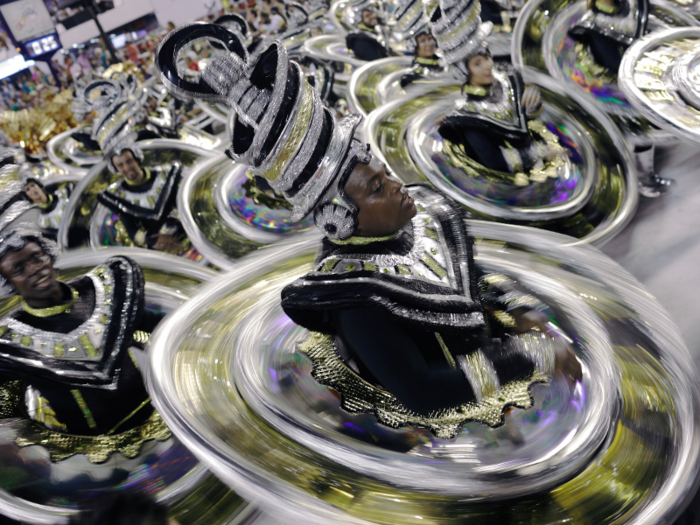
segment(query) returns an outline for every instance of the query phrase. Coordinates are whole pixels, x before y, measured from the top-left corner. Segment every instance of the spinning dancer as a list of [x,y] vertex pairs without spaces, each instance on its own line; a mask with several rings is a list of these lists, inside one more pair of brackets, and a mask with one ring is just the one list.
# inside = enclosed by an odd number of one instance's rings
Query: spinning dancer
[[118,215],[131,244],[175,254],[182,252],[186,237],[174,206],[183,165],[176,161],[169,165],[149,168],[142,167],[143,153],[135,143],[133,123],[141,120],[142,107],[145,99],[133,78],[129,76],[114,80],[98,80],[88,85],[80,98],[91,109],[95,110],[98,115],[93,124],[92,138],[98,142],[111,172],[122,175],[123,179],[113,184],[98,195],[99,202]]
[[[439,132],[445,140],[445,148],[457,166],[464,166],[467,172],[476,172],[494,182],[507,182],[522,186],[534,182],[544,182],[549,176],[556,177],[558,168],[564,163],[565,151],[556,138],[537,118],[543,109],[540,93],[536,87],[525,88],[522,77],[518,71],[508,67],[495,67],[486,40],[493,26],[490,22],[481,23],[478,13],[479,3],[474,0],[467,0],[453,5],[439,5],[430,17],[431,28],[448,63],[457,69],[467,79],[462,89],[464,98],[458,101],[457,109],[442,121]],[[466,18],[475,22],[461,22],[464,12],[470,14]]]
[[346,45],[354,54],[358,59],[366,61],[372,61],[389,56],[386,46],[385,38],[383,36],[375,5],[369,1],[364,1],[352,7],[358,16],[357,32],[349,33],[346,37]]
[[401,78],[401,86],[404,87],[415,81],[444,72],[444,67],[436,53],[437,47],[436,41],[430,32],[427,19],[420,0],[408,0],[400,5],[397,9],[395,31],[406,41],[407,51],[414,53],[412,73]]
[[[634,41],[645,35],[650,7],[648,0],[589,0],[588,9],[580,21],[569,29],[569,35],[579,42],[576,47],[580,63],[586,64],[591,73],[604,77],[616,78],[624,52]],[[659,197],[668,192],[674,180],[661,178],[654,170],[654,143],[640,142],[634,146],[634,155],[639,181],[639,191],[641,195],[650,198]]]
[[[519,285],[499,275],[479,276],[473,262],[472,241],[467,232],[462,208],[428,186],[403,187],[368,150],[352,138],[361,117],[352,114],[336,122],[304,79],[300,66],[288,60],[285,47],[274,42],[251,67],[234,54],[215,58],[203,74],[201,86],[183,86],[171,57],[185,42],[176,30],[163,41],[157,60],[165,85],[181,93],[188,90],[192,97],[214,92],[238,113],[229,155],[262,177],[292,205],[292,219],[299,220],[313,212],[316,225],[325,235],[314,270],[282,291],[282,306],[293,321],[312,331],[311,348],[316,342],[341,360],[346,379],[332,385],[343,394],[345,406],[372,408],[367,399],[358,400],[358,376],[370,384],[375,399],[393,399],[392,411],[403,421],[426,425],[450,436],[465,419],[487,420],[481,400],[501,411],[506,405],[530,406],[529,385],[544,381],[557,365],[579,377],[578,362],[569,351],[545,334],[542,303],[520,290]],[[492,328],[489,313],[505,328]],[[279,148],[269,148],[284,136]]]
[[[12,182],[3,189],[0,211],[0,290],[3,296],[20,295],[23,303],[0,319],[0,373],[5,382],[0,389],[4,402],[1,406],[2,417],[23,416],[33,420],[46,430],[39,432],[47,441],[35,442],[51,448],[56,443],[51,432],[66,433],[84,437],[103,436],[102,446],[114,451],[129,443],[134,453],[148,439],[166,439],[170,432],[154,412],[130,347],[144,343],[162,316],[144,308],[144,281],[140,267],[127,257],[113,257],[87,274],[67,282],[57,280],[54,264],[57,254],[57,246],[35,228],[36,207],[25,199],[21,182]],[[80,453],[78,449],[71,452],[61,451],[62,456]],[[75,437],[75,445],[84,438]],[[131,436],[122,433],[133,430]]]

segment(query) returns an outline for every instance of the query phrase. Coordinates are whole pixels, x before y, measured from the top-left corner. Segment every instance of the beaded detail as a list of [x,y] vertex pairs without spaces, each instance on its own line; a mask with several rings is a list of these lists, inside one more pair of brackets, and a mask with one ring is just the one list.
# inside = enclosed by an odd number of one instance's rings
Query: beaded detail
[[36,317],[44,318],[64,313],[69,313],[71,308],[75,305],[79,297],[77,290],[71,288],[72,296],[70,300],[64,304],[43,308],[33,308],[23,302],[22,308],[28,313]]

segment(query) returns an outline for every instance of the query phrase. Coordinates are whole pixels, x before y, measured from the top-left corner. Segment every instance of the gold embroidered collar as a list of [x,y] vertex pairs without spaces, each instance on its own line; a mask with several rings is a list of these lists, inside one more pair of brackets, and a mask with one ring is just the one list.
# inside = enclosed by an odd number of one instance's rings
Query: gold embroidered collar
[[358,24],[358,28],[364,31],[370,32],[372,33],[376,33],[375,28],[370,27],[363,23],[359,23],[361,24]]
[[416,57],[416,61],[418,64],[432,66],[438,66],[439,64],[439,59],[434,58],[430,58]]
[[490,87],[488,88],[481,86],[476,86],[469,84],[464,84],[463,89],[464,93],[477,96],[486,97],[490,92]]
[[595,5],[598,10],[606,14],[612,15],[619,12],[619,8],[613,5],[610,5],[601,1],[602,0],[596,0]]
[[329,238],[328,240],[338,245],[364,245],[376,242],[382,242],[394,239],[398,236],[398,232],[387,236],[379,237],[370,237],[354,236],[344,240],[340,240]]
[[151,173],[149,169],[147,168],[143,168],[144,174],[144,180],[141,182],[135,182],[131,181],[125,177],[124,179],[126,183],[130,186],[139,186],[147,183],[151,178]]
[[42,318],[49,317],[63,313],[69,313],[71,309],[77,301],[79,297],[78,291],[68,286],[72,294],[72,298],[68,302],[55,306],[44,308],[32,308],[24,302],[22,306],[24,310],[31,315]]
[[38,207],[41,209],[45,209],[49,207],[52,203],[54,199],[53,195],[51,194],[47,194],[47,202],[42,204],[38,204]]

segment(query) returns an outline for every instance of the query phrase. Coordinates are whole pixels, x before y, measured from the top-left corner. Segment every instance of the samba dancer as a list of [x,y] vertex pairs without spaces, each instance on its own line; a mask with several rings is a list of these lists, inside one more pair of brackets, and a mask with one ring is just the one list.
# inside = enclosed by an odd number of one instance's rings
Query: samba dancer
[[[354,113],[336,122],[304,79],[299,65],[289,61],[284,46],[277,41],[261,54],[253,68],[233,54],[216,57],[203,73],[201,88],[215,93],[238,113],[229,155],[263,178],[292,205],[292,220],[299,220],[312,213],[317,226],[325,235],[321,251],[312,271],[283,290],[282,306],[291,319],[307,329],[331,336],[346,365],[384,395],[394,396],[407,412],[423,416],[452,414],[461,406],[498,396],[501,388],[516,382],[527,391],[530,385],[545,380],[557,365],[580,377],[580,367],[568,349],[557,345],[545,332],[541,311],[545,308],[534,297],[519,291],[519,284],[495,275],[480,276],[473,262],[472,244],[461,207],[430,187],[419,185],[404,188],[353,136],[361,118]],[[203,93],[181,83],[171,53],[184,44],[177,29],[162,42],[157,59],[164,84],[174,91],[196,97]],[[513,330],[501,340],[493,340],[489,318],[483,301],[487,300],[488,310]],[[336,384],[346,401],[353,397],[352,387]],[[276,143],[279,137],[287,137],[280,148],[270,149],[264,145]],[[513,402],[506,393],[501,409]]]

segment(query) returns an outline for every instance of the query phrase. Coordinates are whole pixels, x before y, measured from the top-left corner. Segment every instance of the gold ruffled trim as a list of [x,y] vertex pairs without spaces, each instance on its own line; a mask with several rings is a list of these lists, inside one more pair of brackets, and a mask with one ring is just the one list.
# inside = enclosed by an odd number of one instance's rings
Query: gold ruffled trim
[[391,394],[374,386],[363,379],[347,366],[337,354],[331,336],[311,331],[309,337],[299,345],[299,350],[310,358],[313,364],[313,376],[318,382],[335,390],[341,394],[341,407],[351,413],[364,412],[374,412],[381,423],[394,428],[410,425],[415,425],[428,428],[439,438],[453,438],[465,422],[478,421],[495,428],[503,423],[503,413],[506,408],[514,406],[523,409],[531,407],[533,402],[530,393],[531,385],[538,383],[549,383],[549,377],[538,369],[527,379],[508,383],[492,394],[485,396],[481,402],[473,402],[454,408],[442,410],[427,416],[422,416],[408,410]]
[[58,462],[77,454],[84,454],[91,463],[104,463],[112,453],[119,452],[129,459],[136,457],[140,452],[142,445],[146,442],[152,440],[165,441],[172,435],[159,413],[154,412],[147,422],[137,427],[116,435],[80,436],[57,432],[46,429],[33,422],[20,431],[15,443],[20,447],[25,447],[33,445],[39,445],[49,450],[51,462]]
[[354,236],[344,240],[334,239],[329,237],[328,240],[333,243],[339,245],[365,245],[376,242],[383,242],[394,239],[398,236],[398,233],[394,233],[389,235],[380,237],[370,237]]

